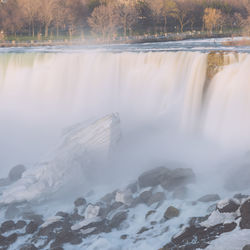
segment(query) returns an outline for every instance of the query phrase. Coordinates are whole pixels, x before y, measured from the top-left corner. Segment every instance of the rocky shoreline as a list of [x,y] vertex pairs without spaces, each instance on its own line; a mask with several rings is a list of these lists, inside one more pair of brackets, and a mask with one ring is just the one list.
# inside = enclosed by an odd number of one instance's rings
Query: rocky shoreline
[[[103,237],[115,231],[118,238],[126,245],[125,241],[132,240],[134,244],[144,241],[149,237],[157,237],[161,235],[164,241],[160,243],[162,247],[161,250],[190,249],[205,249],[212,242],[222,235],[237,230],[250,230],[250,196],[238,194],[229,199],[223,200],[216,194],[205,195],[194,201],[187,200],[190,185],[196,182],[196,177],[193,170],[181,166],[177,168],[157,167],[140,175],[136,181],[130,184],[124,189],[117,189],[94,202],[89,202],[87,198],[79,197],[75,201],[70,212],[59,211],[53,216],[48,219],[32,210],[32,205],[28,202],[12,203],[7,205],[1,204],[1,211],[4,215],[5,219],[0,228],[0,249],[18,249],[22,250],[51,249],[57,250],[66,249],[85,249],[95,239],[92,237]],[[172,221],[181,216],[186,210],[180,206],[169,205],[175,200],[179,200],[181,204],[186,202],[191,210],[200,203],[207,208],[207,213],[202,216],[194,216],[187,218],[188,224],[184,222],[176,225],[179,232],[171,237],[169,241],[164,236],[170,229]],[[142,224],[141,228],[131,235],[128,229],[128,224],[137,226],[133,218],[138,216],[137,209],[142,207],[145,214],[140,214]],[[19,165],[11,170],[8,178],[17,181],[25,167]],[[245,250],[249,249],[249,245],[242,248]],[[99,249],[113,249],[104,247]]]

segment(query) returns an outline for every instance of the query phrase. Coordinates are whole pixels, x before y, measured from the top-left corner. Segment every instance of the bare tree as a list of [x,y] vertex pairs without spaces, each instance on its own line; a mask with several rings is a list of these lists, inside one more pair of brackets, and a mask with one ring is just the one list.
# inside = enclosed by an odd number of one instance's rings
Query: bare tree
[[219,23],[222,17],[222,15],[221,10],[220,10],[213,8],[206,8],[204,12],[204,14],[203,18],[204,24],[207,30],[211,33],[212,33],[213,29],[218,26]]

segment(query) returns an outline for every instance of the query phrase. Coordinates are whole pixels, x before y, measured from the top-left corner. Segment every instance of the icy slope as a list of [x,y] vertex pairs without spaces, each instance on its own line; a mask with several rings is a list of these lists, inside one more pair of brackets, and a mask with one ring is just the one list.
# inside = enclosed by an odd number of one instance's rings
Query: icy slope
[[109,152],[118,141],[120,137],[120,120],[118,114],[112,114],[106,116],[103,118],[88,124],[79,124],[68,131],[64,137],[63,143],[57,149],[54,157],[47,163],[41,163],[25,172],[20,180],[4,191],[0,201],[7,204],[12,202],[29,201],[52,193],[56,191],[74,177],[74,175],[84,174],[88,167],[97,166],[99,162],[103,162],[109,156]]

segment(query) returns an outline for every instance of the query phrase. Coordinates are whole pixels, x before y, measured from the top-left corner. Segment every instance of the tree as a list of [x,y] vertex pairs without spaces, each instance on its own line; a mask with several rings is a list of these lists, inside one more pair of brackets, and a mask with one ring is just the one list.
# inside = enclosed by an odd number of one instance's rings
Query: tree
[[110,39],[111,34],[113,34],[119,29],[120,25],[118,12],[118,8],[117,4],[112,2],[108,2],[107,4],[104,3],[94,9],[91,15],[88,19],[88,23],[95,33],[100,34],[101,34],[103,38],[107,37],[107,35]]
[[211,34],[213,30],[216,26],[217,26],[222,18],[222,15],[221,10],[216,9],[212,8],[206,8],[204,12],[204,14],[203,19],[205,27]]
[[28,24],[29,28],[29,35],[30,35],[32,29],[32,35],[34,38],[35,34],[35,22],[37,18],[39,10],[40,5],[40,1],[38,0],[18,0],[18,6],[23,15],[23,17]]

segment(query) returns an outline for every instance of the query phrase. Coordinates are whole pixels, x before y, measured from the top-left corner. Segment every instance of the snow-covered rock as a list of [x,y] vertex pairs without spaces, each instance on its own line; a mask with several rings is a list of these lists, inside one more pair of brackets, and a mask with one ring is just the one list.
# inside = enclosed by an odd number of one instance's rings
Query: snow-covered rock
[[65,134],[63,142],[53,155],[52,159],[45,163],[41,163],[24,172],[21,179],[4,191],[0,202],[6,204],[13,202],[28,201],[50,194],[60,189],[63,185],[71,180],[80,173],[84,175],[85,172],[98,162],[102,162],[107,159],[111,150],[113,149],[120,138],[121,133],[120,128],[120,122],[118,114],[112,114],[106,116],[101,119],[89,123],[80,124],[71,129]]

